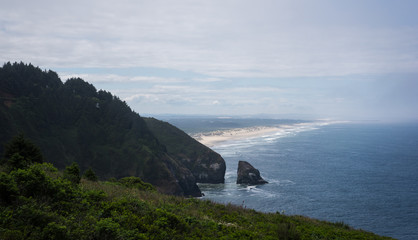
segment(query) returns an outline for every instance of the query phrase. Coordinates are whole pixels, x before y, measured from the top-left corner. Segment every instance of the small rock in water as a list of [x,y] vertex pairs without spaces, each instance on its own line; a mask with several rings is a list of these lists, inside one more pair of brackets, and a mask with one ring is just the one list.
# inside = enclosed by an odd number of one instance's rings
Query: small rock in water
[[241,184],[256,185],[268,183],[268,182],[263,179],[260,175],[260,172],[249,163],[245,161],[239,161],[238,166],[237,174],[238,174],[237,180],[237,184]]

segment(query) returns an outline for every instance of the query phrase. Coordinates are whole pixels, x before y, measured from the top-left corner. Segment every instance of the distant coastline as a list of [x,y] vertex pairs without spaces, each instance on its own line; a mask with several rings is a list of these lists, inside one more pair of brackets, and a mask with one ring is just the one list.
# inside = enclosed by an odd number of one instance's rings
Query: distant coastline
[[220,130],[209,132],[196,134],[191,136],[201,143],[209,147],[212,147],[217,144],[227,141],[245,139],[251,138],[260,137],[264,135],[271,134],[280,131],[279,127],[256,126],[254,127],[239,128],[224,130]]
[[275,126],[256,126],[240,128],[235,128],[212,131],[193,134],[191,136],[196,140],[208,147],[213,147],[224,142],[229,141],[248,139],[282,133],[283,134],[287,132],[298,131],[303,131],[311,129],[316,129],[317,127],[332,124],[343,123],[347,123],[347,121],[334,121],[320,120],[322,121],[291,124],[282,124]]

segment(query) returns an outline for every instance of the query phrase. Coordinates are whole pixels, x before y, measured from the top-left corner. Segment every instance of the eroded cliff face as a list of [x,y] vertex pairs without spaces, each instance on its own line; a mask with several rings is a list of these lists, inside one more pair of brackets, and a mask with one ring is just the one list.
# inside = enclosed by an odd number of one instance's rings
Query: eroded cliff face
[[[183,154],[178,154],[177,159],[190,169],[196,179],[197,183],[224,183],[224,178],[226,169],[226,165],[224,159],[217,153],[208,148],[203,150],[200,154],[192,154],[192,156],[187,156]],[[198,141],[197,144],[201,144]]]
[[152,118],[145,118],[146,123],[151,131],[156,137],[167,149],[167,153],[180,164],[190,170],[194,177],[197,183],[224,183],[224,178],[226,169],[226,165],[224,159],[220,155],[204,145],[200,143],[176,127],[168,123]]
[[197,183],[195,178],[191,171],[180,163],[171,157],[167,155],[167,156],[163,158],[163,161],[167,167],[172,177],[170,181],[177,185],[182,190],[173,194],[177,195],[181,195],[189,197],[201,197],[202,193],[196,183]]

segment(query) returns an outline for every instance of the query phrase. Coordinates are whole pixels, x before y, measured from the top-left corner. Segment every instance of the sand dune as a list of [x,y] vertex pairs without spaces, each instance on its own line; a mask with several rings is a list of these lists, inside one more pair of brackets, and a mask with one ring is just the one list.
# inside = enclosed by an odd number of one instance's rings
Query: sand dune
[[245,139],[249,138],[258,137],[276,132],[280,130],[280,128],[276,127],[255,126],[257,127],[240,128],[224,130],[220,130],[211,132],[197,134],[192,136],[194,138],[201,143],[209,147],[213,147],[213,146],[222,142],[233,140]]

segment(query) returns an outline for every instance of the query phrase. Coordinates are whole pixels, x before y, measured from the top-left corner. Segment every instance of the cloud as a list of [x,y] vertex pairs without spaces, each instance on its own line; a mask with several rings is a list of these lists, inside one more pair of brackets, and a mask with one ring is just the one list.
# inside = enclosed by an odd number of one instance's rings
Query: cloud
[[[0,50],[4,61],[15,60],[26,60],[42,66],[55,67],[125,67],[138,66],[190,70],[215,77],[275,77],[340,75],[376,72],[416,71],[418,26],[399,26],[393,27],[360,25],[356,22],[348,19],[356,17],[354,12],[345,13],[345,17],[341,20],[337,15],[321,11],[318,7],[309,10],[301,4],[294,4],[287,2],[263,1],[255,3],[251,1],[212,1],[208,2],[178,1],[174,4],[167,4],[162,1],[121,1],[117,3],[108,1],[73,2],[64,4],[50,1],[41,1],[36,4],[27,3],[23,4],[7,3],[2,7],[0,20],[1,30]],[[334,25],[331,21],[339,21],[347,25]]]
[[[57,70],[62,78],[80,77],[123,98],[139,111],[158,112],[170,111],[215,113],[233,111],[240,113],[309,111],[321,115],[338,113],[342,116],[359,113],[367,115],[375,105],[380,114],[384,112],[379,104],[366,104],[374,101],[380,103],[384,98],[378,98],[373,91],[385,91],[379,87],[379,79],[384,79],[386,75],[418,74],[418,19],[414,10],[418,7],[415,1],[403,1],[402,5],[394,1],[348,1],[344,2],[324,0],[285,1],[263,0],[202,1],[182,0],[168,3],[162,0],[146,1],[123,0],[119,1],[59,1],[41,0],[37,1],[5,1],[0,9],[0,61],[24,61],[48,69]],[[412,110],[411,104],[406,104],[402,94],[387,94],[388,98],[400,98],[385,105]],[[413,90],[417,90],[415,84],[409,84]]]
[[61,73],[60,78],[65,81],[66,79],[79,77],[89,82],[94,83],[151,83],[159,84],[164,83],[181,83],[186,81],[183,79],[175,78],[171,78],[151,76],[126,76],[114,74],[91,74],[83,73],[79,74],[71,73]]

